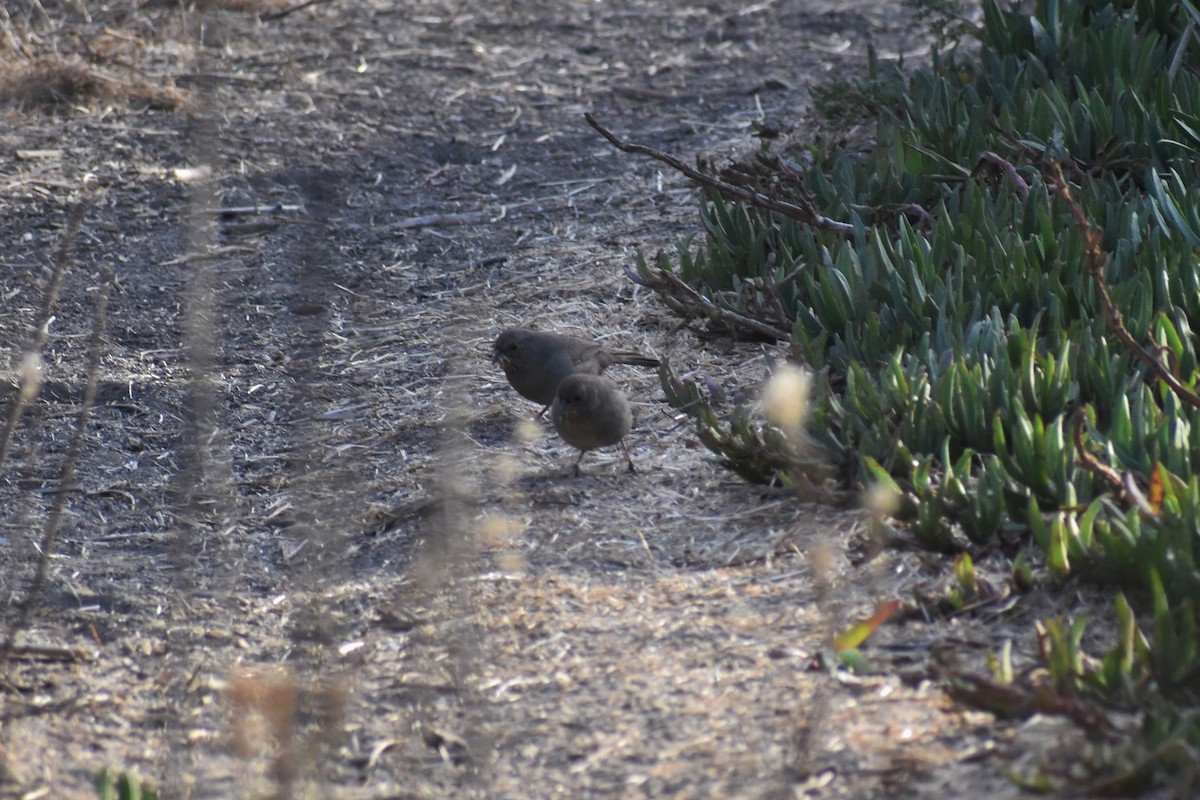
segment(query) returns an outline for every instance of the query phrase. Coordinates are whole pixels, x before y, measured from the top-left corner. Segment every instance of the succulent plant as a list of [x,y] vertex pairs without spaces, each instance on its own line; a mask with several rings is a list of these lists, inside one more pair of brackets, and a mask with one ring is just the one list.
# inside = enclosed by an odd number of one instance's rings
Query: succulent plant
[[747,174],[761,191],[848,224],[839,229],[822,229],[710,193],[700,204],[703,243],[682,242],[674,254],[638,260],[635,279],[655,289],[670,308],[723,329],[789,343],[815,377],[806,431],[817,449],[799,447],[745,402],[728,408],[663,366],[663,386],[671,403],[693,417],[700,439],[746,480],[826,486],[832,497],[884,481],[902,495],[900,506],[918,540],[945,550],[1037,544],[1051,573],[1112,579],[1151,598],[1152,632],[1147,646],[1122,595],[1116,605],[1123,641],[1096,670],[1081,667],[1078,630],[1048,625],[1042,639],[1057,676],[1096,691],[1152,684],[1181,705],[1158,704],[1148,729],[1176,731],[1194,751],[1200,736],[1200,640],[1195,619],[1200,590],[1200,409],[1195,332],[1200,326],[1200,46],[1193,31],[1200,19],[1191,4],[1158,0],[1111,4],[1088,0],[1042,0],[1032,15],[986,0],[978,55],[935,55],[930,66],[911,75],[875,61],[853,97],[865,107],[878,98],[875,147],[865,156],[815,145],[806,152],[763,156]]

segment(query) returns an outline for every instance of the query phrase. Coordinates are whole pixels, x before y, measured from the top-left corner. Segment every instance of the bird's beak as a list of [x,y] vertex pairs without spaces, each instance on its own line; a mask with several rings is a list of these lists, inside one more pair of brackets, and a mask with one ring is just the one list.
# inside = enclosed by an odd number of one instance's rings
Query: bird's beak
[[491,363],[495,364],[501,362],[502,358],[501,352],[498,347],[493,347],[491,355]]

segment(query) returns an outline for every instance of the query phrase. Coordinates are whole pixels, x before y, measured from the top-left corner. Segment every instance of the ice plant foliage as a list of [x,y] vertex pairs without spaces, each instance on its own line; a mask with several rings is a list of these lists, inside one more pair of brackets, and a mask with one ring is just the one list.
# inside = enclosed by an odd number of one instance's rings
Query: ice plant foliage
[[[858,102],[877,119],[873,150],[863,156],[817,142],[802,152],[763,153],[747,179],[782,199],[849,224],[849,230],[820,228],[711,193],[702,204],[703,242],[680,242],[676,252],[638,261],[636,280],[655,289],[672,310],[753,336],[783,332],[809,372],[778,372],[758,406],[737,405],[730,411],[663,368],[668,398],[695,418],[702,440],[747,479],[795,484],[801,474],[859,492],[883,483],[897,498],[894,512],[927,545],[948,550],[998,548],[1011,554],[1032,542],[1052,575],[1104,575],[1143,604],[1114,599],[1120,645],[1101,660],[1081,658],[1082,622],[1046,624],[1038,638],[1059,690],[1131,697],[1147,711],[1147,765],[1180,765],[1163,753],[1196,752],[1200,740],[1200,638],[1196,624],[1200,577],[1200,384],[1195,336],[1200,320],[1200,16],[1189,2],[1041,0],[1033,13],[986,0],[977,53],[941,53],[915,74],[874,62],[868,78],[820,97]],[[794,449],[796,408],[822,458]],[[813,472],[815,464],[834,465],[833,477]],[[799,393],[809,398],[803,407],[781,398]],[[1151,621],[1143,632],[1133,610]],[[969,560],[959,579],[969,584]]]

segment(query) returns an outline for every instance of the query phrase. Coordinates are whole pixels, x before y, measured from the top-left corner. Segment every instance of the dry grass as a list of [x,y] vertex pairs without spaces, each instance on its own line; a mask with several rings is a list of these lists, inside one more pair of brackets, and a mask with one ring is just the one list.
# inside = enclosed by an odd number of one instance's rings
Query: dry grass
[[157,85],[148,79],[123,80],[113,77],[100,67],[86,63],[78,57],[49,55],[9,63],[6,68],[0,62],[0,104],[31,112],[55,107],[93,109],[105,104],[116,103],[124,107],[184,111],[188,106],[186,95],[173,87]]

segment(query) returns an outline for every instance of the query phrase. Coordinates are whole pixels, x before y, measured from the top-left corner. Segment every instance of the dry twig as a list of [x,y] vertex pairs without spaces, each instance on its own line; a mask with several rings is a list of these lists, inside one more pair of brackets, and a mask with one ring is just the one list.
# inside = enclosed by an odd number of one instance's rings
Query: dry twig
[[[783,302],[780,283],[774,279],[774,268],[775,254],[771,253],[768,257],[768,263],[762,273],[764,288],[771,303],[771,308],[776,317],[777,322],[786,327],[791,327],[792,321],[787,314]],[[794,270],[790,275],[799,275],[798,271]],[[784,277],[785,284],[788,276]]]
[[[39,358],[48,335],[49,323],[60,294],[62,283],[68,267],[70,250],[76,238],[89,202],[85,200],[79,202],[72,210],[62,239],[54,257],[52,272],[44,294],[42,306],[34,325],[28,346],[25,352],[25,358]],[[11,439],[27,402],[38,388],[22,383],[11,405],[3,428],[0,432],[0,468],[5,463],[11,443]]]
[[1125,325],[1123,315],[1112,299],[1103,272],[1107,259],[1101,248],[1101,234],[1090,222],[1072,194],[1059,164],[1055,163],[1050,170],[1057,192],[1074,217],[1078,228],[1083,236],[1088,271],[1097,290],[1107,324],[1126,348],[1148,367],[1153,375],[1163,381],[1180,400],[1194,408],[1200,408],[1200,395],[1190,388],[1158,358],[1139,344]]
[[724,196],[742,201],[774,212],[813,227],[848,235],[854,233],[854,225],[830,219],[820,214],[808,202],[803,206],[775,199],[754,190],[732,184],[696,170],[673,156],[648,146],[626,142],[596,121],[590,113],[584,113],[585,120],[615,147],[624,152],[649,156],[668,165],[691,180]]
[[34,576],[9,626],[3,643],[0,647],[0,675],[5,675],[18,633],[26,626],[33,608],[40,596],[47,577],[49,565],[65,511],[67,496],[73,491],[75,473],[83,447],[92,408],[95,400],[101,356],[104,348],[104,331],[106,326],[109,292],[115,280],[115,273],[109,265],[102,270],[102,281],[96,299],[95,315],[86,365],[86,386],[66,455],[61,475],[50,512],[44,527],[39,547],[39,558]]
[[745,328],[778,341],[787,341],[790,337],[790,333],[782,329],[719,306],[705,297],[672,272],[656,269],[657,277],[672,290],[677,299],[683,296],[681,301],[689,303],[693,310],[716,321],[720,321],[733,326]]
[[980,160],[998,167],[1006,174],[1014,185],[1022,202],[1027,200],[1030,190],[1028,183],[1021,177],[1013,163],[996,153],[988,151],[983,154]]
[[1075,446],[1075,456],[1080,466],[1094,475],[1107,486],[1109,491],[1125,506],[1136,506],[1147,518],[1158,520],[1159,514],[1149,502],[1138,485],[1134,474],[1130,472],[1121,472],[1097,459],[1086,447],[1083,436],[1085,416],[1083,410],[1079,409],[1075,413],[1072,433]]
[[330,2],[330,0],[304,0],[304,1],[272,13],[260,16],[260,21],[272,21],[281,19],[291,14],[309,7],[326,2]]
[[395,228],[400,229],[407,229],[423,227],[448,226],[475,224],[485,221],[486,217],[483,212],[468,212],[445,214],[437,213],[408,218],[396,223]]

